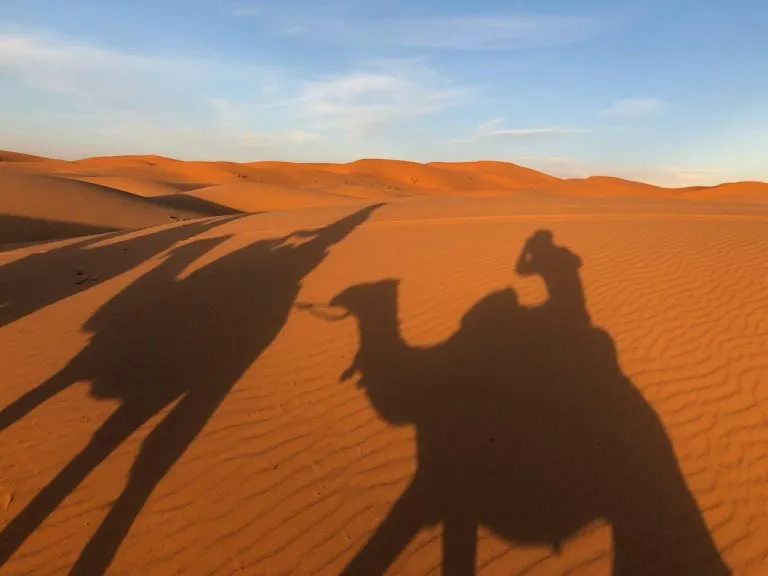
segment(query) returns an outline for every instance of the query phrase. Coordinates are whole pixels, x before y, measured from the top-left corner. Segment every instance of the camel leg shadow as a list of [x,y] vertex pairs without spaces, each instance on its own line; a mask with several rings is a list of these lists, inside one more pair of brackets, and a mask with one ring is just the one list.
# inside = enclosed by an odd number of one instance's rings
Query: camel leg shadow
[[163,407],[161,406],[144,408],[139,410],[131,409],[121,406],[113,413],[97,431],[83,450],[57,474],[5,528],[0,535],[0,566],[4,566],[14,553],[45,520],[82,482],[98,466],[137,429]]
[[70,576],[96,576],[106,573],[121,544],[156,487],[196,438],[227,394],[228,390],[214,394],[200,394],[192,392],[183,397],[167,416],[155,427],[145,440],[131,470],[127,485],[100,526],[89,541],[70,572]]
[[476,565],[477,537],[477,523],[469,514],[460,513],[449,514],[444,518],[443,535],[443,576],[474,576]]
[[[341,573],[345,576],[366,576],[383,575],[408,544],[422,529],[430,524],[436,513],[428,503],[433,499],[429,487],[421,479],[415,479],[404,492],[371,538]],[[443,538],[443,563],[445,576],[472,576],[475,572],[477,523],[470,517],[461,513],[450,514],[444,519]]]
[[43,383],[32,389],[0,411],[0,432],[11,426],[47,401],[79,380],[76,370],[71,363]]

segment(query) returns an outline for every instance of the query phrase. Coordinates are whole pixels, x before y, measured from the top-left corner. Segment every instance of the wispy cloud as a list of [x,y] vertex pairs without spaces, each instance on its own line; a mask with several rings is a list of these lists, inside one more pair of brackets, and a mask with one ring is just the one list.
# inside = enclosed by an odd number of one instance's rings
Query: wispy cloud
[[721,183],[724,175],[723,171],[718,168],[702,168],[679,166],[661,166],[648,168],[632,169],[626,169],[619,172],[621,176],[627,178],[661,186],[676,187],[711,185]]
[[[312,24],[313,33],[324,40],[359,45],[385,45],[419,49],[454,50],[505,50],[566,45],[586,39],[600,32],[603,25],[597,17],[576,15],[551,15],[530,14],[513,16],[499,15],[456,17],[390,18],[332,18],[322,17],[308,18],[307,22]],[[293,16],[291,22],[305,23]]]
[[302,36],[305,32],[305,27],[297,25],[292,25],[294,26],[289,26],[281,30],[280,34],[283,36]]
[[6,73],[16,80],[30,87],[69,98],[73,101],[93,105],[136,108],[141,106],[166,105],[169,98],[177,98],[190,93],[190,87],[199,88],[219,82],[225,85],[238,83],[248,90],[276,82],[279,74],[275,68],[263,65],[241,64],[158,54],[131,53],[107,49],[70,39],[47,34],[32,33],[22,34],[0,34],[0,73]]
[[535,141],[552,139],[586,132],[585,129],[558,127],[516,128],[503,128],[499,126],[504,122],[504,118],[495,118],[477,127],[468,137],[452,140],[453,143],[475,143],[481,141],[493,141],[526,143]]
[[239,16],[252,16],[260,14],[264,11],[263,5],[254,3],[249,4],[242,4],[235,6],[232,10],[232,14]]
[[265,65],[118,51],[46,34],[0,34],[0,82],[42,94],[48,108],[37,113],[51,115],[46,123],[57,131],[62,141],[73,138],[72,127],[76,126],[84,142],[91,133],[94,144],[103,147],[124,139],[123,146],[145,149],[148,142],[179,150],[217,148],[238,152],[236,147],[268,149],[276,156],[294,154],[295,149],[311,147],[317,152],[323,138],[354,142],[356,154],[365,154],[401,127],[411,126],[414,121],[465,101],[470,91],[445,79],[419,59],[368,61],[333,74],[297,76],[281,69]]
[[686,182],[699,182],[710,179],[713,175],[720,174],[722,171],[718,168],[702,168],[680,167],[670,167],[665,169],[679,180]]
[[477,49],[483,50],[506,49],[562,45],[585,39],[598,31],[598,23],[590,17],[573,16],[529,15],[516,17],[488,17],[421,19],[406,20],[385,24],[382,31],[390,34],[393,42],[414,47],[424,48],[468,50]]
[[604,112],[605,116],[626,118],[633,117],[642,117],[655,115],[662,111],[667,105],[665,101],[655,98],[633,98],[617,100]]
[[114,52],[80,44],[34,34],[0,34],[0,71],[13,75],[27,85],[39,89],[64,95],[85,97],[90,95],[96,98],[115,100],[121,99],[129,88],[127,78],[150,74],[159,64],[139,56]]
[[586,178],[592,176],[611,176],[666,187],[681,187],[703,185],[714,185],[723,181],[724,172],[718,168],[700,168],[680,166],[644,166],[640,167],[613,165],[565,157],[537,156],[519,156],[511,161],[562,178]]
[[[152,146],[178,150],[205,149],[227,150],[229,154],[243,154],[237,148],[271,148],[279,152],[282,146],[304,145],[319,140],[320,134],[290,124],[286,118],[264,114],[264,109],[281,97],[289,81],[280,70],[269,66],[153,54],[130,53],[103,48],[78,41],[44,34],[0,34],[0,78],[46,95],[49,108],[37,112],[51,115],[48,124],[59,134],[62,141],[73,141],[75,131],[83,141],[90,135],[91,145],[115,151],[114,146],[139,150]],[[217,97],[217,93],[239,94],[248,101],[246,106],[226,108],[226,101]],[[44,140],[52,140],[50,135],[40,135]]]
[[423,66],[413,61],[379,61],[352,72],[309,82],[304,85],[300,95],[293,104],[298,114],[312,124],[326,129],[333,128],[341,130],[351,137],[364,137],[384,128],[391,128],[398,123],[434,113],[457,104],[469,95],[466,88],[454,86]]
[[259,115],[258,109],[252,105],[236,103],[222,98],[215,98],[209,101],[215,117],[214,134],[221,138],[227,138],[244,146],[252,148],[278,148],[283,145],[311,143],[322,139],[323,135],[319,132],[297,129],[283,129],[259,130],[254,121]]
[[236,135],[236,139],[251,147],[272,148],[284,144],[302,144],[311,142],[315,142],[323,138],[322,134],[314,132],[297,130],[271,133],[261,132],[244,132]]

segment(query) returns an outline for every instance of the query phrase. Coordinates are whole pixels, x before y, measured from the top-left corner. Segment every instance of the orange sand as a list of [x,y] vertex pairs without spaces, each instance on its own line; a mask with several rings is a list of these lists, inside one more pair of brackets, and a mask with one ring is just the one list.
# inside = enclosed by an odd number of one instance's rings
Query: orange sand
[[[162,158],[125,157],[67,163],[42,159],[0,161],[0,209],[6,242],[33,241],[41,222],[73,226],[70,235],[120,228],[111,233],[46,243],[4,246],[0,258],[0,574],[340,574],[439,574],[442,569],[481,574],[727,574],[768,574],[768,266],[768,208],[761,182],[672,191],[608,178],[566,181],[503,163],[421,165],[368,160],[346,165],[187,163]],[[169,201],[204,202],[184,223]],[[238,213],[205,218],[203,207]]]

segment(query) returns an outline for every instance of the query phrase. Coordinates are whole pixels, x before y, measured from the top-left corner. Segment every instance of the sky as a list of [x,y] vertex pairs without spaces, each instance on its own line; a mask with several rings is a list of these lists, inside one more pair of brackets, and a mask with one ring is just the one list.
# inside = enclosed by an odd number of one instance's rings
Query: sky
[[182,159],[250,161],[267,160],[346,162],[361,158],[394,158],[421,161],[508,160],[562,177],[612,175],[670,186],[704,185],[727,181],[768,179],[768,2],[761,0],[397,0],[0,0],[0,148],[67,159],[99,155],[156,154]]

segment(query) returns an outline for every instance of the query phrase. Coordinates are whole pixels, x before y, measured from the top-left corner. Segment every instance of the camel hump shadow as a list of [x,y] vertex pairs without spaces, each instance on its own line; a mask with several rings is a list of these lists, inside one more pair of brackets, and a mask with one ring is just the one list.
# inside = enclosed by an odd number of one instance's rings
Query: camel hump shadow
[[413,425],[416,431],[417,470],[410,484],[378,529],[344,570],[344,574],[382,574],[424,526],[443,524],[443,574],[475,574],[477,529],[481,524],[501,538],[518,544],[550,546],[554,553],[592,522],[610,523],[614,550],[613,574],[617,576],[652,574],[667,576],[683,574],[712,575],[729,574],[682,474],[660,418],[621,369],[611,334],[591,323],[580,276],[581,258],[564,246],[555,245],[552,231],[540,230],[526,241],[515,268],[522,275],[540,275],[548,290],[548,301],[538,306],[521,306],[511,287],[488,295],[463,316],[458,332],[434,347],[410,347],[400,335],[397,302],[399,281],[391,279],[348,287],[329,302],[357,320],[360,347],[342,380],[359,374],[358,385],[378,415],[392,426]]

